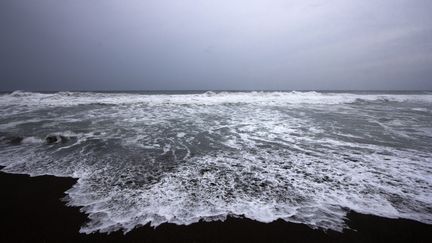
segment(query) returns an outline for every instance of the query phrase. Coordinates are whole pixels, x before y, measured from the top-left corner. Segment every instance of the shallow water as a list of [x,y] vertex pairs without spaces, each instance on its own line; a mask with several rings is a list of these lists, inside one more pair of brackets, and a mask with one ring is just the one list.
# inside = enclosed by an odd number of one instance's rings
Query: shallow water
[[264,222],[270,222],[280,218],[287,221],[303,223],[312,227],[341,231],[345,226],[345,216],[349,210],[393,218],[405,218],[432,224],[432,94],[427,92],[374,93],[314,92],[218,92],[165,94],[159,93],[98,93],[86,92],[32,93],[18,92],[0,95],[0,162],[6,172],[39,175],[71,176],[80,180],[68,193],[68,205],[81,206],[92,220],[80,230],[87,233],[98,231],[130,230],[136,226],[150,223],[155,226],[165,222],[188,224],[202,220],[223,220],[227,215],[242,216]]

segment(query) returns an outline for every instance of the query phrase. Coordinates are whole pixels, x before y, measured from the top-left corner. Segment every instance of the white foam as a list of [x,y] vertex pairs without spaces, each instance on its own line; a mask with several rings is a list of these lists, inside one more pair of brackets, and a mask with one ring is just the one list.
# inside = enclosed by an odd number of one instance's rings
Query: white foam
[[[377,181],[369,180],[376,175],[367,168],[358,168],[341,165],[341,169],[334,169],[329,173],[321,173],[319,169],[339,167],[335,160],[320,162],[304,156],[290,158],[296,170],[309,165],[309,172],[294,172],[295,170],[284,170],[279,160],[276,164],[267,164],[274,159],[267,157],[264,161],[245,154],[241,154],[242,159],[224,155],[200,158],[164,176],[160,182],[145,190],[112,190],[103,200],[95,201],[90,192],[83,194],[84,182],[68,192],[72,199],[70,204],[75,206],[90,205],[85,208],[92,221],[80,231],[87,233],[95,231],[108,232],[117,229],[130,230],[136,226],[149,223],[154,227],[166,222],[181,224],[190,224],[203,219],[211,220],[215,217],[219,219],[231,215],[243,216],[263,222],[270,222],[279,218],[293,222],[305,223],[311,226],[341,231],[345,226],[344,220],[346,211],[341,208],[349,208],[360,212],[394,218],[405,217],[432,224],[431,217],[415,210],[428,206],[431,198],[417,196],[415,191],[406,195],[412,198],[413,204],[398,208],[378,191],[384,189],[389,195],[399,192],[401,188],[412,190],[411,185],[398,184],[381,188],[379,179],[384,179],[386,175],[378,176]],[[259,173],[251,177],[250,172],[260,167],[264,168],[265,174]],[[314,181],[327,177],[330,183]],[[110,204],[110,200],[118,201],[122,204]],[[211,169],[202,175],[202,168]],[[259,183],[266,182],[266,187],[261,188]],[[377,191],[361,192],[368,188]],[[340,182],[340,189],[332,188]],[[252,192],[257,187],[262,191]],[[75,195],[78,191],[80,196]]]
[[180,138],[184,137],[186,134],[182,132],[178,133],[177,132],[177,137]]
[[22,143],[27,144],[25,143],[32,144],[39,144],[43,142],[44,141],[40,138],[36,137],[25,137],[24,139],[23,137]]

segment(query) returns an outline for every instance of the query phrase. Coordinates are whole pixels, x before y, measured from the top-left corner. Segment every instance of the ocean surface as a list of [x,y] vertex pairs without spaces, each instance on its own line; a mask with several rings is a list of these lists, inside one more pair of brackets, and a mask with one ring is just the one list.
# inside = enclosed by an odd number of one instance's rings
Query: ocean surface
[[169,93],[145,92],[118,93],[76,92],[38,93],[17,91],[0,94],[0,164],[5,172],[38,175],[52,175],[78,178],[77,184],[67,192],[66,204],[80,207],[89,215],[89,223],[82,226],[81,232],[109,232],[119,230],[128,231],[139,225],[157,226],[163,223],[188,224],[200,221],[224,220],[227,216],[244,217],[263,222],[270,222],[278,219],[305,224],[317,228],[341,231],[346,227],[345,216],[349,210],[391,218],[404,218],[432,224],[432,92],[197,92]]

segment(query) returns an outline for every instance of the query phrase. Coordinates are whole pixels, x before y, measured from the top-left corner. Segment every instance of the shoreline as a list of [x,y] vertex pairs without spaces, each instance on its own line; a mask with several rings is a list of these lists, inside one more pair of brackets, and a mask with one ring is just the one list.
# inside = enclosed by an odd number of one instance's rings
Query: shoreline
[[346,229],[341,233],[329,230],[313,229],[305,225],[277,220],[270,223],[263,223],[244,218],[228,217],[226,221],[200,222],[186,226],[165,223],[154,229],[147,225],[135,229],[126,234],[120,231],[113,232],[109,234],[101,233],[83,234],[79,233],[79,229],[87,220],[87,215],[77,207],[68,207],[61,199],[65,197],[65,192],[76,183],[76,179],[64,177],[46,176],[31,177],[27,175],[0,173],[0,190],[2,197],[0,204],[0,242],[428,242],[432,237],[432,226],[411,220],[403,219],[391,219],[370,215],[360,214],[352,211],[347,214],[347,225],[352,229]]

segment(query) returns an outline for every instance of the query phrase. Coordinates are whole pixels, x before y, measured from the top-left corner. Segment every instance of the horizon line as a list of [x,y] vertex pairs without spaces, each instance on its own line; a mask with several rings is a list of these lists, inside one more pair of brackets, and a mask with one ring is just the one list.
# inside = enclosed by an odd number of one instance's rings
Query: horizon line
[[12,90],[0,90],[1,93],[11,93],[16,91],[31,92],[49,93],[56,92],[209,92],[207,91],[214,92],[272,92],[291,92],[295,91],[304,92],[313,92],[311,91],[320,92],[432,92],[432,89],[129,89],[119,90],[115,89],[105,90],[90,90],[92,89],[85,90],[77,89],[67,90],[68,89],[61,90],[33,90],[17,89]]

